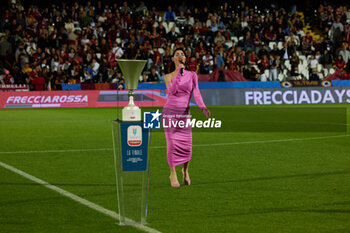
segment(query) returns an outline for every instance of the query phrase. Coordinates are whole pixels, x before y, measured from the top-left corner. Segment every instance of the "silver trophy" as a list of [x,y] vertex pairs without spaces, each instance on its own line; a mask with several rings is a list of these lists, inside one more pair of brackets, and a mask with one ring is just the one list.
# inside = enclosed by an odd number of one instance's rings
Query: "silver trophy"
[[116,60],[119,65],[123,74],[126,85],[126,89],[130,90],[128,94],[129,98],[129,104],[123,108],[122,113],[122,121],[141,121],[141,111],[139,107],[135,105],[134,100],[134,90],[137,89],[139,78],[144,67],[147,62],[146,60],[135,60],[119,59],[121,60]]

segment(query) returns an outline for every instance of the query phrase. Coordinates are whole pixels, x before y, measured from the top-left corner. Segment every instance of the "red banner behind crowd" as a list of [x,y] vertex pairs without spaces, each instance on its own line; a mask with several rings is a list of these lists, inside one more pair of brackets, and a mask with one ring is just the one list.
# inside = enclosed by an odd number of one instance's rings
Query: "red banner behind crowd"
[[[128,90],[114,91],[102,91],[95,90],[91,91],[44,91],[40,92],[36,91],[30,92],[3,92],[0,96],[0,108],[49,108],[72,107],[107,107],[126,106],[128,103]],[[166,102],[166,94],[160,90],[135,90],[135,104],[141,107],[152,106],[163,106]]]

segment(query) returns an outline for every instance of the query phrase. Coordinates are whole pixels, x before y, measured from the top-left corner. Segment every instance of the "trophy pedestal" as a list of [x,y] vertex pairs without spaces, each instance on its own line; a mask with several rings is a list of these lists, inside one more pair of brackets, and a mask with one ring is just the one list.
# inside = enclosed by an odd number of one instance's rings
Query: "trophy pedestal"
[[149,183],[149,157],[150,131],[147,129],[143,129],[142,122],[133,122],[113,121],[112,124],[113,144],[116,182],[118,201],[118,206],[120,218],[119,225],[125,225],[146,224]]

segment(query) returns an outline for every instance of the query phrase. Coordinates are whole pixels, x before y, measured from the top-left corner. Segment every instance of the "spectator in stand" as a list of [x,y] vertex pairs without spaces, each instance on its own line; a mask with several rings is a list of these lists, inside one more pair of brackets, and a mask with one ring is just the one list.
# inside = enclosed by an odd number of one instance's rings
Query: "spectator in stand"
[[156,70],[159,71],[160,69],[161,63],[162,65],[161,55],[158,50],[157,48],[153,48],[153,57],[152,55],[153,66],[155,66]]
[[251,37],[251,33],[248,31],[246,34],[245,38],[244,39],[243,46],[245,51],[250,50],[252,50],[254,48],[253,39]]
[[[146,15],[147,11],[147,5],[146,7],[143,1],[141,1],[139,6],[136,11],[137,11],[137,13],[144,15]],[[153,9],[152,9],[153,11],[151,12],[155,12],[155,8]],[[156,15],[156,13],[153,14]]]
[[276,41],[279,42],[283,42],[285,38],[285,35],[282,29],[282,27],[278,27],[278,29],[276,33]]
[[147,82],[159,82],[160,78],[158,72],[157,74],[156,69],[157,68],[153,67],[152,66],[151,71],[148,76],[147,78]]
[[231,25],[231,29],[234,35],[236,36],[240,36],[241,34],[241,24],[240,19],[239,17],[235,17],[234,14],[233,12],[233,17],[230,18],[235,21],[232,21]]
[[348,22],[346,22],[345,27],[346,39],[347,43],[350,43],[350,23]]
[[346,64],[342,56],[340,55],[338,55],[338,57],[334,64],[335,68],[338,70],[343,71],[346,66]]
[[221,50],[219,49],[225,47],[226,50],[227,46],[224,45],[225,41],[225,37],[222,35],[221,31],[218,31],[214,39],[215,49],[216,51]]
[[291,79],[295,80],[296,79],[300,79],[304,76],[303,75],[299,73],[299,69],[296,65],[296,67],[293,67],[295,68],[291,70]]
[[319,58],[320,64],[321,64],[327,69],[331,68],[332,67],[332,63],[333,59],[332,60],[332,55],[326,48],[323,53],[320,57],[320,60]]
[[320,60],[321,54],[319,50],[316,50],[315,57],[318,61],[319,65],[320,64]]
[[164,20],[171,21],[175,21],[176,17],[175,12],[173,11],[171,6],[169,4],[168,9],[165,13],[164,16]]
[[273,44],[273,48],[270,52],[270,55],[271,53],[274,57],[278,56],[281,56],[282,55],[280,50],[278,48],[276,43]]
[[114,42],[113,44],[112,53],[114,54],[115,60],[120,59],[121,59],[124,53],[123,49],[119,46],[117,42]]
[[99,77],[98,74],[99,76],[99,71],[100,65],[97,61],[96,58],[93,58],[90,66],[92,70],[93,74],[93,79],[94,77],[95,81],[97,81]]
[[302,46],[301,44],[303,54],[306,56],[311,55],[313,51],[312,50],[312,46],[311,42],[308,38],[304,37],[303,36],[302,42]]
[[265,37],[267,42],[271,42],[276,41],[276,35],[273,25],[270,25],[268,30],[265,31]]
[[278,70],[279,64],[278,64],[276,59],[275,58],[272,54],[270,54],[269,65],[269,81],[276,81],[277,79],[278,74]]
[[186,59],[186,63],[187,65],[190,61],[192,54],[192,52],[190,48],[188,48],[185,52]]
[[190,59],[190,60],[187,65],[188,65],[188,70],[190,71],[197,72],[198,65],[197,60],[193,55]]
[[35,76],[33,80],[32,79],[31,83],[33,86],[35,91],[41,91],[45,90],[45,79],[40,72],[39,74]]
[[287,46],[289,45],[285,42],[283,45],[282,51],[281,52],[283,61],[284,60],[289,60],[290,58],[290,57],[294,51],[291,46]]
[[286,36],[285,40],[287,43],[292,42],[297,46],[301,45],[300,44],[300,40],[298,36],[294,35],[294,33],[292,32],[290,32],[289,36]]
[[169,72],[172,62],[171,58],[172,56],[172,52],[170,47],[168,46],[165,50],[165,52],[163,56],[163,61],[164,71],[165,73],[169,73],[168,70]]
[[201,58],[199,66],[199,70],[200,74],[209,74],[210,72],[210,68],[209,64],[202,59]]
[[219,55],[221,54],[215,51],[214,54],[214,62],[215,68],[224,68],[225,66],[224,60],[223,59],[221,55]]
[[14,84],[15,80],[14,79],[11,75],[9,71],[10,70],[6,70],[5,69],[4,74],[2,78],[2,83],[5,84]]
[[278,78],[278,74],[281,72],[282,72],[283,67],[281,63],[281,56],[279,55],[275,55],[277,56],[274,56],[276,60],[277,68],[277,76]]
[[255,52],[258,53],[262,45],[262,41],[259,35],[259,33],[255,33],[253,40],[253,44],[255,49]]
[[125,89],[125,83],[121,73],[117,73],[116,77],[112,80],[112,83],[114,83],[116,88],[116,89],[121,90]]
[[244,33],[245,32],[246,32],[250,30],[248,22],[246,16],[245,18],[244,16],[243,21],[241,21],[241,27]]
[[199,43],[199,46],[195,48],[195,52],[197,53],[198,52],[200,56],[204,56],[207,52],[206,47],[205,49],[204,44],[201,40]]
[[10,42],[8,42],[7,37],[2,35],[1,33],[0,36],[1,34],[0,43],[0,62],[3,62],[5,58],[7,55],[12,53],[12,47]]
[[248,68],[250,66],[254,66],[258,64],[259,59],[255,52],[253,51],[255,50],[251,51],[248,57],[249,57],[248,62],[249,66],[248,64]]
[[295,68],[298,68],[300,62],[299,58],[296,53],[294,50],[290,59],[291,68],[291,72],[292,71],[298,70]]
[[207,52],[203,57],[203,59],[202,57],[204,63],[209,67],[209,72],[210,74],[213,70],[214,61],[213,56],[212,56],[210,51],[208,49]]
[[130,41],[130,42],[127,47],[126,50],[125,55],[127,59],[136,59],[137,49],[137,48],[134,41]]
[[4,78],[5,74],[1,74],[0,77],[0,84],[5,85]]
[[344,26],[341,21],[341,17],[339,15],[336,19],[336,20],[332,25],[330,31],[331,29],[331,34],[332,34],[335,41],[336,41],[341,38],[342,31],[343,33],[344,31]]
[[185,16],[183,11],[180,11],[180,13],[178,17],[176,17],[175,22],[177,27],[179,27],[181,29],[183,29],[181,30],[182,32],[184,28],[187,22],[187,20]]
[[159,73],[159,81],[160,83],[164,83],[165,81],[164,82],[165,74],[163,70],[162,69]]
[[269,68],[269,61],[267,57],[267,55],[263,55],[261,60],[258,61],[260,62],[258,62],[260,70],[263,72],[267,69]]
[[233,52],[233,48],[231,53],[230,50],[227,56],[227,66],[229,70],[236,72],[239,70],[237,58],[237,56],[235,52]]
[[78,31],[79,31],[78,29],[74,29],[74,30],[69,31],[68,38],[69,43],[69,47],[75,50],[76,51],[78,47],[78,41],[79,35]]
[[110,68],[110,62],[109,64],[108,60],[106,56],[103,56],[101,63],[99,68],[102,81],[103,82],[107,82],[109,78],[109,75],[108,75]]
[[261,49],[260,49],[258,53],[258,56],[261,60],[263,57],[264,56],[268,56],[269,55],[269,51],[268,53],[267,48],[265,44],[264,44]]
[[59,70],[55,73],[54,74],[54,78],[53,76],[52,81],[53,85],[51,85],[51,88],[54,90],[62,90],[62,86],[61,85],[65,83],[66,83],[66,75],[60,70]]
[[174,25],[171,29],[171,30],[167,35],[167,39],[171,41],[173,43],[175,43],[177,39],[179,36],[179,35],[176,31],[176,29]]
[[183,42],[182,43],[183,39],[183,38],[178,37],[176,40],[175,44],[175,48],[174,46],[175,50],[176,48],[180,48],[184,49],[184,45],[185,46]]
[[342,44],[342,48],[339,52],[339,56],[340,54],[347,65],[348,64],[350,60],[350,51],[348,50],[349,46],[350,45],[346,42],[343,42]]
[[296,35],[300,38],[298,39],[305,37],[305,33],[303,29],[301,28],[299,28],[297,32],[296,30]]
[[238,58],[237,56],[237,61],[239,66],[239,70],[242,74],[245,71],[247,71],[248,67],[246,64],[247,64],[247,60],[248,60],[244,50],[241,50],[239,53]]
[[310,72],[311,74],[315,73],[315,75],[318,71],[318,64],[319,64],[317,59],[316,59],[314,54],[312,54],[309,62],[309,66]]

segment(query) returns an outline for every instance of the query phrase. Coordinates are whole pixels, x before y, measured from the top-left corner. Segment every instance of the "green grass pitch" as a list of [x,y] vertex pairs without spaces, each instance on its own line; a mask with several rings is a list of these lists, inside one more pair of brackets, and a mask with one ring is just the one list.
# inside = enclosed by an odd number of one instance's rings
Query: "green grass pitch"
[[[177,189],[171,188],[168,177],[169,173],[165,147],[151,149],[150,185],[148,226],[162,232],[236,232],[240,233],[263,232],[277,233],[350,232],[350,137],[348,132],[223,132],[217,133],[193,132],[193,154],[190,166],[191,186],[182,186]],[[112,146],[111,123],[116,117],[116,108],[102,108],[96,109],[83,108],[79,109],[18,109],[0,110],[0,162],[10,165],[110,210],[117,211],[117,201]],[[0,233],[25,232],[102,232],[141,232],[134,227],[117,225],[116,220],[87,207],[1,167],[0,168]],[[158,132],[152,135],[152,146],[166,146],[164,133]],[[321,105],[325,107],[346,107],[348,113],[347,118],[349,123],[349,105]],[[218,143],[228,144],[217,146],[210,145]],[[178,168],[179,181],[182,173]],[[256,141],[267,141],[260,144]]]

